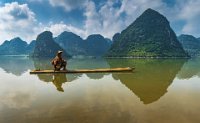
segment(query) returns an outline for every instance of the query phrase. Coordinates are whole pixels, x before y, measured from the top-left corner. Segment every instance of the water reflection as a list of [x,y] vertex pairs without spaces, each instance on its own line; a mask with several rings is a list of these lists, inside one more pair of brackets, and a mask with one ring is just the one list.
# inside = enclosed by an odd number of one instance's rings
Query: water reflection
[[109,63],[111,67],[123,67],[127,66],[132,67],[136,67],[136,72],[135,72],[131,74],[113,74],[113,78],[118,79],[130,89],[133,93],[137,95],[144,104],[148,104],[153,102],[157,100],[164,95],[167,91],[168,86],[172,83],[177,74],[186,60],[181,59],[177,60],[175,59],[171,60],[167,59],[158,59],[128,59],[124,60],[118,59],[108,59],[108,63]]
[[[68,62],[68,68],[71,69],[89,68],[112,67],[136,67],[135,73],[129,74],[123,74],[119,73],[111,74],[68,74],[30,75],[28,71],[19,76],[8,74],[4,71],[0,70],[0,119],[0,123],[7,123],[11,122],[20,123],[36,123],[74,122],[78,123],[82,122],[91,123],[99,122],[108,123],[112,122],[117,123],[135,123],[166,122],[175,123],[177,122],[186,123],[190,122],[195,123],[199,123],[200,119],[198,116],[200,107],[199,103],[200,99],[199,95],[200,93],[199,78],[197,78],[186,80],[174,79],[177,73],[180,73],[186,70],[184,66],[192,62],[185,62],[185,60],[155,60],[151,59],[147,60],[141,59],[110,59],[106,60],[102,59],[70,59]],[[38,59],[33,59],[31,62],[33,68],[27,68],[30,69],[52,69],[50,62],[50,60]],[[198,75],[198,70],[192,73],[194,75]],[[18,66],[14,61],[12,65]],[[65,92],[63,93],[56,93],[58,89],[59,92]],[[196,63],[196,68],[200,65]]]
[[[107,60],[103,59],[98,58],[96,59],[70,59],[68,60],[68,64],[67,69],[87,69],[104,68],[109,68],[109,66],[106,61]],[[77,79],[77,78],[82,76],[84,74],[37,74],[38,77],[41,81],[46,82],[52,82],[56,87],[58,91],[63,92],[64,92],[64,89],[62,88],[62,84],[66,82],[71,82]],[[41,59],[35,58],[37,59],[32,59],[34,64],[35,69],[42,69],[40,70],[47,69],[53,69],[53,68],[50,62],[52,60],[50,59]],[[97,74],[93,74],[89,73],[91,74],[85,74],[91,79],[98,79],[96,80],[103,78],[106,74],[107,73]]]
[[[199,73],[199,67],[195,67],[199,65],[199,59],[194,59],[187,61],[189,62],[183,63],[187,60],[180,59],[178,60],[172,59],[173,60],[165,59],[109,59],[103,59],[98,58],[94,59],[69,59],[67,68],[70,69],[86,69],[84,68],[91,69],[98,68],[121,67],[136,67],[135,73],[129,74],[112,74],[113,78],[119,80],[124,84],[146,104],[152,103],[157,100],[167,92],[167,89],[174,79],[177,73],[179,72],[178,77],[183,78],[191,77]],[[50,63],[51,59],[32,59],[21,57],[4,57],[6,58],[1,57],[0,67],[2,67],[6,72],[15,74],[16,75],[20,75],[29,69],[54,69]],[[61,92],[65,91],[62,87],[63,83],[70,82],[76,80],[84,74],[38,74],[36,75],[39,79],[44,82],[50,82],[55,85],[56,89]],[[95,74],[85,74],[91,79],[101,80],[104,76],[110,73]],[[180,73],[179,71],[184,63],[184,67],[183,67]]]
[[[28,86],[33,87],[37,93],[36,92],[35,99],[28,106],[20,109],[13,109],[6,107],[0,108],[0,122],[3,123],[13,122],[18,123],[50,123],[71,122],[78,123],[82,122],[87,123],[94,123],[99,121],[105,123],[115,122],[116,123],[123,123],[121,122],[131,123],[136,122],[135,114],[133,113],[134,105],[130,102],[134,101],[132,98],[132,94],[118,81],[116,83],[110,75],[106,76],[99,80],[93,80],[89,78],[84,74],[80,79],[76,80],[72,83],[66,83],[69,85],[64,86],[65,92],[61,94],[51,90],[54,89],[45,89],[44,87],[42,82],[36,82],[37,86],[36,85],[35,89],[32,82],[24,85]],[[36,78],[38,76],[30,76],[29,80]],[[27,83],[27,80],[24,80],[24,83]],[[21,91],[24,89],[20,87]]]
[[[89,69],[104,68],[108,68],[110,67],[105,59],[101,58],[92,58],[90,59],[72,59],[67,62],[69,62],[68,65],[69,63],[68,69]],[[91,73],[88,74],[88,73],[85,74],[91,79],[99,79],[103,78],[104,75],[108,75],[108,73],[95,74]]]
[[33,65],[33,63],[31,59],[30,59],[26,56],[0,56],[0,68],[1,68],[8,73],[11,73],[17,76],[19,76],[26,72],[27,71],[34,68]]
[[180,79],[189,79],[195,76],[196,76],[200,77],[200,58],[191,58],[193,59],[189,59],[183,66],[181,70],[178,74],[177,77]]
[[53,77],[52,83],[53,81],[53,83],[56,87],[58,91],[63,92],[64,92],[64,89],[62,88],[62,84],[68,81],[67,80],[67,79],[65,74],[54,74]]

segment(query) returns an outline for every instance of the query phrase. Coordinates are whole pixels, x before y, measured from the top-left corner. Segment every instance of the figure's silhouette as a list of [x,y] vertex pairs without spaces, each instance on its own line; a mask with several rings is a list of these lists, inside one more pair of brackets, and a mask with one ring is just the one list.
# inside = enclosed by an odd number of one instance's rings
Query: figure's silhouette
[[64,92],[64,89],[62,88],[62,84],[66,82],[67,82],[67,78],[65,74],[54,74],[53,77],[52,83],[56,86],[57,90],[61,92]]

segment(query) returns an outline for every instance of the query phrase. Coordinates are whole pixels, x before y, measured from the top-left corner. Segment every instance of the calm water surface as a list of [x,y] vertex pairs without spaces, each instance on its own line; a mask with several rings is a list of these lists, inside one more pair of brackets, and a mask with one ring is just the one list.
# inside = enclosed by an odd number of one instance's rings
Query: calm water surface
[[134,67],[136,68],[134,72],[130,73],[80,74],[62,74],[30,75],[29,72],[33,69],[53,69],[48,59],[30,59],[26,57],[0,57],[0,123],[199,123],[200,121],[200,58],[186,60],[180,59],[98,59],[72,59],[68,60],[68,69],[93,68],[126,67]]

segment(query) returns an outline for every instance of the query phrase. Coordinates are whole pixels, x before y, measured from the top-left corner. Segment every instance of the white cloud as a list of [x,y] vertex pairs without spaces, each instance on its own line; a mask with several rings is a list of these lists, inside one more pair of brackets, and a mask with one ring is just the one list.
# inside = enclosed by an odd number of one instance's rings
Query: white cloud
[[123,0],[122,2],[122,6],[121,6],[119,11],[122,13],[122,12],[126,13],[127,16],[126,17],[125,21],[126,25],[128,25],[134,21],[141,13],[142,15],[142,12],[149,8],[151,8],[157,10],[162,10],[162,8],[163,8],[165,4],[160,0]]
[[86,37],[84,36],[86,35],[84,30],[77,28],[71,25],[63,24],[65,23],[62,22],[53,24],[52,23],[48,25],[50,26],[43,27],[43,31],[50,31],[55,35],[53,36],[58,36],[60,34],[64,31],[67,31],[72,32],[82,37]]
[[107,1],[97,12],[97,9],[95,3],[91,1],[90,0],[87,4],[86,9],[84,14],[86,18],[84,27],[87,36],[91,34],[100,34],[106,37],[107,37],[111,38],[114,34],[115,33],[121,31],[121,30],[124,26],[124,23],[120,16],[119,10],[118,9],[113,7],[114,2],[112,1]]
[[188,0],[185,4],[181,6],[181,9],[179,14],[179,18],[185,21],[186,23],[183,27],[182,32],[188,34],[193,34],[195,36],[200,36],[200,22],[199,24],[200,20],[200,1],[198,0],[190,0],[190,1]]
[[30,39],[33,37],[30,35],[34,34],[33,28],[36,23],[35,14],[29,9],[27,4],[18,4],[18,2],[14,2],[10,3],[6,3],[3,7],[0,7],[0,31],[1,35],[0,39],[0,43],[6,39],[9,39],[15,37],[20,36],[25,39]]
[[94,2],[90,1],[87,3],[85,14],[84,12],[84,14],[86,17],[85,25],[84,27],[87,35],[91,33],[99,33],[101,28],[101,22],[100,18],[101,19],[99,15],[96,11],[96,7]]
[[63,7],[66,11],[70,11],[74,9],[81,8],[82,8],[85,3],[88,1],[86,0],[58,0],[60,1],[56,0],[49,0],[49,2],[52,6],[57,7]]

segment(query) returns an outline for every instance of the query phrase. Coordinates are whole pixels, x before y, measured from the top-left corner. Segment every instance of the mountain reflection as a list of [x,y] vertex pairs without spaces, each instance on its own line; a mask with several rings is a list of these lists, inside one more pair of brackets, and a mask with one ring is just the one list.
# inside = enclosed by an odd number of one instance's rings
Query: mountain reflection
[[[105,59],[101,58],[89,58],[87,59],[73,59],[69,60],[69,64],[68,69],[93,69],[104,68],[108,68],[110,67]],[[94,73],[86,73],[87,76],[91,79],[100,79],[104,77],[102,76],[109,74],[107,73],[100,73],[102,74],[96,73],[98,74]]]
[[32,60],[31,60],[26,56],[0,56],[0,68],[2,68],[5,72],[15,74],[13,75],[19,76],[21,75],[30,69],[31,69],[35,68],[33,66]]
[[132,67],[136,67],[136,69],[134,73],[130,74],[113,74],[113,78],[118,79],[124,84],[133,92],[137,95],[144,104],[148,104],[153,102],[157,100],[164,95],[167,91],[168,86],[171,84],[174,79],[186,60],[180,59],[179,60],[175,59],[169,60],[171,59],[126,59],[122,60],[118,59],[108,59],[108,63],[109,63],[111,67],[128,67],[126,66]]
[[177,77],[180,79],[189,79],[195,76],[196,76],[200,77],[200,58],[191,58],[193,59],[189,59],[183,66],[181,70],[178,74]]

